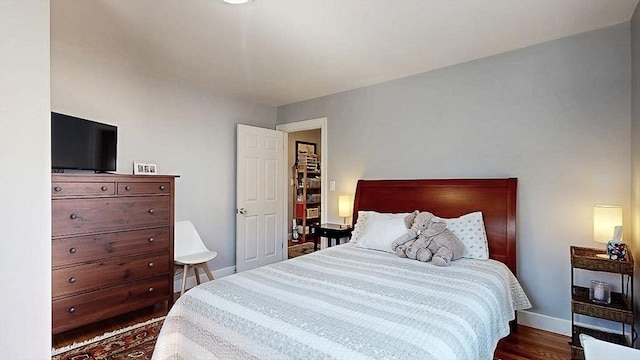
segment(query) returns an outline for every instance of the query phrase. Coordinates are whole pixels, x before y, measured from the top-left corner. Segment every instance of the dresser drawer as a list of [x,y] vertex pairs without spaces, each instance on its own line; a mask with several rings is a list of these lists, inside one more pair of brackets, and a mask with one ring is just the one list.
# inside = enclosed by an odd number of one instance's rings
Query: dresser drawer
[[159,195],[164,194],[169,195],[171,192],[171,187],[169,182],[119,182],[117,188],[118,195]]
[[84,196],[107,195],[114,195],[116,187],[114,182],[52,182],[51,189],[52,198],[67,196]]
[[150,253],[168,249],[170,245],[170,227],[162,227],[162,228],[128,231],[58,239],[52,241],[52,266],[56,267],[108,258],[113,258],[141,253]]
[[53,332],[57,333],[102,319],[136,309],[142,308],[167,299],[170,294],[170,282],[166,275],[94,292],[52,301],[52,314]]
[[149,255],[145,254],[133,257],[129,257],[104,260],[61,269],[52,270],[52,295],[54,298],[75,293],[103,288],[110,286],[163,274],[169,273],[170,269],[169,251]]
[[52,201],[52,236],[56,236],[94,233],[114,230],[121,230],[129,228],[160,226],[170,226],[170,197],[161,196],[132,198],[127,197],[119,198],[69,199],[58,199]]

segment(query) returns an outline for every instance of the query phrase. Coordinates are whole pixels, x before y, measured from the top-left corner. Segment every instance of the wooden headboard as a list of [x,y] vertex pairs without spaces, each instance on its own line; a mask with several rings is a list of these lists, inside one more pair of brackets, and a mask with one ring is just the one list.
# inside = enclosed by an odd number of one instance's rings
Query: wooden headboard
[[499,179],[436,179],[414,180],[359,180],[357,186],[354,202],[353,223],[357,220],[358,211],[399,212],[410,212],[414,210],[428,211],[439,217],[448,218],[458,217],[467,213],[478,211],[482,211],[489,244],[489,252],[490,258],[505,263],[515,275],[516,271],[516,200],[517,178],[501,178]]

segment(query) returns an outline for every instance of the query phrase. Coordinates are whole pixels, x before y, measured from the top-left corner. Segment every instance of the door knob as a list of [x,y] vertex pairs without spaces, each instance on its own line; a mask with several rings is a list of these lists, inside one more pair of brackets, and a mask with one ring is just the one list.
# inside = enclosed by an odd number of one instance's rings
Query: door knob
[[247,214],[247,210],[244,208],[239,208],[241,209],[237,209],[237,213],[242,215],[246,215]]

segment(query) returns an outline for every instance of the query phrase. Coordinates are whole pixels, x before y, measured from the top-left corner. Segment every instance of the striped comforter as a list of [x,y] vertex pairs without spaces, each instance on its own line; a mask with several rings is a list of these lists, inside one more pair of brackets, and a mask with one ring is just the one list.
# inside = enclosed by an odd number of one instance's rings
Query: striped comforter
[[153,354],[153,359],[463,359],[492,359],[498,340],[509,333],[508,322],[514,318],[514,310],[529,308],[530,303],[516,279],[504,264],[491,260],[486,261],[463,259],[454,262],[448,267],[439,267],[387,253],[357,248],[350,243],[208,282],[190,290],[176,302],[166,318]]

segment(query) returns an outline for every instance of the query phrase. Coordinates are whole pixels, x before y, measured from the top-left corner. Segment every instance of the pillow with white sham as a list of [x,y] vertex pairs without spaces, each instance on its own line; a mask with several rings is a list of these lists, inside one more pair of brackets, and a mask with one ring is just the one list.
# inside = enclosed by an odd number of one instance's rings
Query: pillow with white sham
[[360,234],[360,238],[357,240],[356,247],[394,253],[391,246],[394,240],[406,233],[407,229],[403,220],[409,213],[398,213],[396,214],[382,213],[367,214],[366,230]]
[[403,219],[411,213],[382,213],[374,211],[358,211],[358,218],[355,225],[352,231],[350,242],[358,242],[362,237],[366,233],[370,217],[374,215],[378,215],[388,217],[400,217]]
[[483,219],[482,212],[474,212],[450,219],[442,218],[446,223],[447,228],[463,242],[465,246],[465,249],[462,257],[474,259],[487,260],[489,257],[488,243]]

